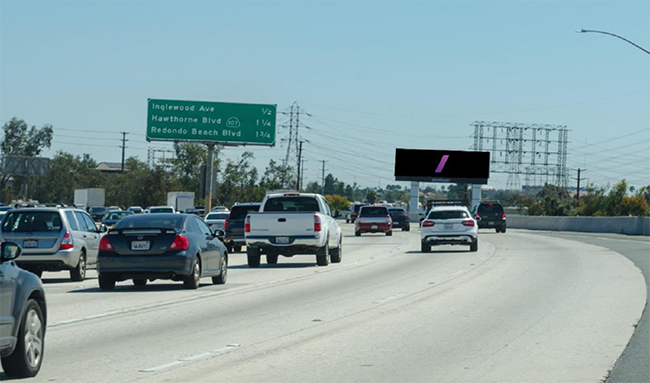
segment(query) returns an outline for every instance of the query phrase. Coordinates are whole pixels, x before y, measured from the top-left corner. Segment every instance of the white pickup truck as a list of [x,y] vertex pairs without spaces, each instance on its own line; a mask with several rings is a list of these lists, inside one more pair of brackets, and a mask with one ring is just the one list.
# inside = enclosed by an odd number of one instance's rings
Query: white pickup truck
[[262,202],[259,212],[251,212],[247,215],[244,226],[248,263],[249,267],[256,267],[260,265],[261,255],[265,253],[268,264],[276,264],[280,255],[291,257],[297,254],[315,254],[318,266],[327,266],[329,262],[336,263],[341,262],[342,256],[342,233],[338,224],[332,216],[330,208],[322,195],[292,192],[267,195]]

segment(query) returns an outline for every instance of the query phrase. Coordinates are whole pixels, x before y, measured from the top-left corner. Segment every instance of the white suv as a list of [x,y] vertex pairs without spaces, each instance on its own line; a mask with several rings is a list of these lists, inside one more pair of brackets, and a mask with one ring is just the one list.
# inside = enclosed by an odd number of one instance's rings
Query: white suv
[[441,206],[432,208],[423,222],[421,228],[421,251],[425,253],[431,251],[431,246],[442,245],[470,245],[470,251],[474,252],[478,250],[478,228],[477,223],[470,213],[468,209],[462,206]]

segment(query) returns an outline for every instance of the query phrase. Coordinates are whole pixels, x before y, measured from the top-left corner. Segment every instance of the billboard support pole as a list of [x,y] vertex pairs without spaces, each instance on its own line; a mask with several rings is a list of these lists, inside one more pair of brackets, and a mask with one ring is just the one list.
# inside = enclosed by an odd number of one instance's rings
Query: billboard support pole
[[478,205],[481,199],[481,185],[477,184],[472,184],[472,195],[470,211],[473,208]]
[[419,198],[419,182],[415,181],[412,181],[411,184],[410,198],[409,209],[409,217],[411,222],[419,222],[419,214],[418,210]]
[[214,143],[207,143],[207,153],[206,176],[206,188],[205,209],[206,215],[211,211],[212,205],[212,198],[213,190],[212,192],[213,179],[214,147]]

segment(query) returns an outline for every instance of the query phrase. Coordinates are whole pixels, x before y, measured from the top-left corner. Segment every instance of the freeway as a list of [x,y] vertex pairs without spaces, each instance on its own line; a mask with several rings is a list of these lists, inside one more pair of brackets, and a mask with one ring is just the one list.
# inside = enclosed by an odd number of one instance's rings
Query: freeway
[[281,258],[278,265],[248,269],[244,254],[232,254],[227,285],[213,286],[206,277],[200,290],[183,290],[182,284],[159,280],[140,289],[124,282],[111,292],[99,291],[94,272],[83,283],[70,283],[65,272],[44,274],[49,313],[44,364],[34,382],[191,382],[252,382],[257,381],[290,382],[525,382],[598,382],[605,378],[627,346],[646,304],[646,283],[640,270],[627,258],[607,248],[567,238],[517,231],[500,234],[481,230],[479,252],[473,253],[462,247],[440,247],[427,254],[419,253],[419,231],[397,232],[391,237],[370,234],[354,238],[351,225],[341,224],[345,231],[343,263],[317,268],[312,256]]

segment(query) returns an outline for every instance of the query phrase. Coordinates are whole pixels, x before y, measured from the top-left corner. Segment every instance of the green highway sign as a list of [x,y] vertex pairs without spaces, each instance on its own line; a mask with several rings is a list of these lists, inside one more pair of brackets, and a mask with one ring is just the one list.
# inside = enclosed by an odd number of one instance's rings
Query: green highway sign
[[189,141],[224,144],[275,146],[277,105],[231,103],[215,102],[148,99],[147,131],[146,136],[147,141]]

